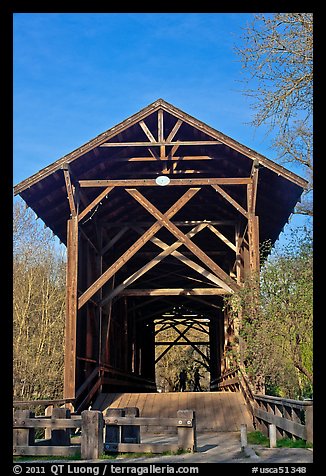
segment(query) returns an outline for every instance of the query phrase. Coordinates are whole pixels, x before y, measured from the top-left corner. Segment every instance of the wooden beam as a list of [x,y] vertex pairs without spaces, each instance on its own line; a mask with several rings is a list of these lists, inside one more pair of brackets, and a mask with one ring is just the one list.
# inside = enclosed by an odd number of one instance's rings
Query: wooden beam
[[[179,252],[175,250],[170,254],[176,258],[180,261],[196,271],[203,276],[204,276],[216,285],[223,287],[224,282],[214,274],[209,271],[188,258],[184,254]],[[159,247],[166,250],[167,245],[159,239],[154,237],[150,240]],[[182,242],[180,245],[181,246]]]
[[[180,221],[172,221],[177,226],[186,226],[184,227],[192,226],[204,223],[215,225],[219,225],[232,226],[236,224],[236,220],[184,220]],[[126,226],[131,227],[135,227],[152,226],[153,222],[128,221],[130,222],[105,222],[103,227],[109,227],[109,228]]]
[[182,120],[178,119],[167,138],[167,142],[171,142],[175,136],[176,134],[183,122]]
[[138,147],[157,146],[168,146],[175,145],[180,146],[184,145],[189,146],[193,145],[196,146],[201,145],[199,146],[208,145],[219,145],[223,144],[219,141],[214,140],[208,141],[179,141],[175,142],[169,141],[165,141],[161,141],[149,142],[136,141],[138,142],[107,142],[100,145],[100,147],[135,147],[140,146]]
[[78,215],[78,221],[81,221],[97,204],[101,202],[101,200],[105,198],[113,189],[115,187],[108,187],[103,191]]
[[139,122],[139,124],[146,135],[150,141],[151,142],[156,142],[156,140],[149,129],[148,128],[144,121],[143,120]]
[[[102,306],[106,304],[109,300],[114,298],[118,294],[122,295],[121,292],[128,286],[134,282],[138,279],[144,274],[157,265],[167,256],[179,247],[182,246],[182,243],[177,241],[173,245],[169,246],[164,244],[164,251],[157,255],[154,259],[147,263],[145,265],[123,281],[118,287],[113,290],[101,301],[100,305]],[[206,225],[201,224],[191,230],[187,235],[191,237],[203,229]],[[150,240],[153,241],[154,237]]]
[[[247,218],[248,216],[248,212],[239,204],[226,192],[217,184],[212,184],[212,187],[219,193],[231,204],[241,213]],[[251,183],[251,178],[250,181],[249,183]]]
[[221,279],[223,283],[223,288],[231,293],[239,289],[238,285],[233,281],[227,273],[210,258],[194,243],[169,220],[166,215],[164,215],[152,204],[136,189],[125,189],[132,196],[167,229],[205,264],[211,271],[215,273],[217,277]]
[[236,246],[231,242],[218,230],[212,225],[208,224],[208,228],[217,236],[228,246],[234,251],[236,251]]
[[255,214],[256,204],[257,193],[258,183],[259,166],[259,162],[258,161],[254,161],[251,172],[252,184],[252,191],[251,189],[252,196],[251,201],[251,205],[250,209],[248,209],[249,212]]
[[[78,310],[87,302],[87,300],[91,297],[127,262],[142,246],[150,240],[159,229],[163,226],[160,221],[158,221],[148,229],[143,236],[138,239],[123,255],[100,276],[83,294],[78,300]],[[191,188],[172,206],[170,208],[163,216],[167,219],[171,218],[200,190],[197,188]]]
[[[258,217],[251,211],[248,214],[248,232],[249,254],[249,261],[250,271],[255,273],[259,271],[260,267],[259,248],[259,232]],[[249,211],[254,209],[254,198],[253,184],[247,184],[247,205]]]
[[77,290],[78,268],[78,223],[77,216],[73,216],[67,223],[67,257],[66,280],[66,315],[65,338],[65,353],[64,357],[65,361],[64,370],[64,398],[75,398],[76,364],[76,342],[77,320]]
[[225,290],[220,288],[164,288],[160,289],[126,289],[119,294],[122,296],[169,296],[180,295],[184,296],[193,295],[223,295],[229,293]]
[[242,267],[241,263],[240,244],[240,227],[239,223],[238,223],[235,228],[235,235],[236,255],[236,259],[235,263],[236,271],[236,275],[237,283],[240,284],[242,279]]
[[[203,178],[175,179],[171,179],[169,184],[166,186],[196,186],[211,185],[224,196],[230,198],[233,203],[237,207],[243,208],[225,192],[221,189],[217,190],[217,185],[245,185],[251,183],[251,179],[246,177],[242,178]],[[156,183],[155,179],[138,179],[104,180],[98,179],[96,180],[80,180],[79,183],[81,187],[123,187],[156,186],[161,187]],[[247,216],[247,212],[243,209],[245,216]]]
[[72,217],[76,216],[77,214],[77,210],[74,197],[73,188],[70,175],[68,168],[68,166],[66,166],[63,170],[66,187],[67,193],[67,197],[69,202],[70,212]]
[[[171,156],[171,158],[170,155],[168,157],[164,156],[160,158],[160,160],[165,161],[175,161],[173,162],[180,161],[200,161],[213,160],[212,157],[208,156],[201,155],[199,156]],[[153,157],[134,157],[125,159],[126,160],[129,162],[155,162],[158,160],[157,158],[152,156]],[[123,161],[124,159],[120,159]]]

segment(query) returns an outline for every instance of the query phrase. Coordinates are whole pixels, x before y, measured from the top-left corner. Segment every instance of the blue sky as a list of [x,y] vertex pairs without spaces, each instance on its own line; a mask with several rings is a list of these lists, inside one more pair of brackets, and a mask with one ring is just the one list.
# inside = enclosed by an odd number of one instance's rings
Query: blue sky
[[247,13],[49,13],[42,14],[27,13],[14,14],[14,184],[18,183],[159,98],[163,99],[242,143],[274,160],[276,156],[270,146],[271,138],[266,136],[266,130],[253,128],[249,124],[253,114],[249,100],[241,91],[245,86],[241,83],[242,67],[233,47],[241,44],[241,36],[246,23],[251,21],[253,14]]

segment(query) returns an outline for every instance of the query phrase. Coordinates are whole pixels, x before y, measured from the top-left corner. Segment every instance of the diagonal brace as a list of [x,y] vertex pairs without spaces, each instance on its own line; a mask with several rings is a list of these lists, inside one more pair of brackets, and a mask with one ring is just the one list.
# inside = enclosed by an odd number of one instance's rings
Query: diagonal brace
[[[103,285],[146,243],[153,237],[158,230],[162,228],[163,224],[161,221],[158,221],[150,227],[123,255],[100,276],[78,299],[78,310],[103,286]],[[201,188],[191,188],[172,206],[170,208],[164,215],[159,212],[164,218],[168,220],[174,216]]]
[[195,255],[219,277],[224,283],[224,287],[231,293],[240,289],[240,288],[224,270],[219,266],[205,253],[182,232],[177,226],[173,224],[167,216],[163,214],[136,189],[127,189],[125,190],[150,213],[155,217],[162,226],[164,226]]

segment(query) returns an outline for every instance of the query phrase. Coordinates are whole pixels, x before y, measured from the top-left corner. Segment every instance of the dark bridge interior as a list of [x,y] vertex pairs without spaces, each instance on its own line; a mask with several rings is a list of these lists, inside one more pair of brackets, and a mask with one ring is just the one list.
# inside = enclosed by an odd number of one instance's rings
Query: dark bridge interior
[[[268,239],[273,244],[287,222],[307,183],[300,177],[164,101],[160,99],[113,127],[16,186],[15,190],[67,247],[67,275],[65,373],[65,398],[76,398],[76,408],[85,408],[101,389],[107,391],[155,391],[155,323],[169,319],[178,328],[176,319],[191,319],[183,314],[195,316],[189,325],[200,325],[200,319],[204,319],[209,356],[205,361],[211,376],[211,389],[216,389],[216,379],[228,366],[226,351],[234,332],[223,309],[223,296],[238,291],[248,274],[259,272],[260,263],[259,244]],[[188,342],[185,332],[175,344],[186,343],[198,349],[198,343]],[[163,351],[169,347],[169,343],[162,344],[156,339]]]

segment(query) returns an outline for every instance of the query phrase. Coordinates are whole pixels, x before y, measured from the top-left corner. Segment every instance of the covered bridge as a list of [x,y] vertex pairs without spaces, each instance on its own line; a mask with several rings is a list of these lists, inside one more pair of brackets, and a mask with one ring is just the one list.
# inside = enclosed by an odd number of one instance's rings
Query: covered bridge
[[[127,391],[142,392],[155,391],[155,345],[159,344],[155,326],[165,324],[177,329],[181,320],[189,330],[192,326],[201,327],[206,332],[210,353],[206,358],[211,378],[211,390],[216,389],[215,381],[227,367],[225,351],[233,332],[223,308],[223,296],[238,290],[248,273],[260,271],[259,243],[269,240],[274,243],[284,227],[307,184],[301,177],[160,99],[15,186],[14,190],[67,247],[67,274],[64,397],[76,399],[76,408],[82,409],[91,403],[100,391]],[[181,340],[196,348],[196,342],[190,342],[183,330]]]

